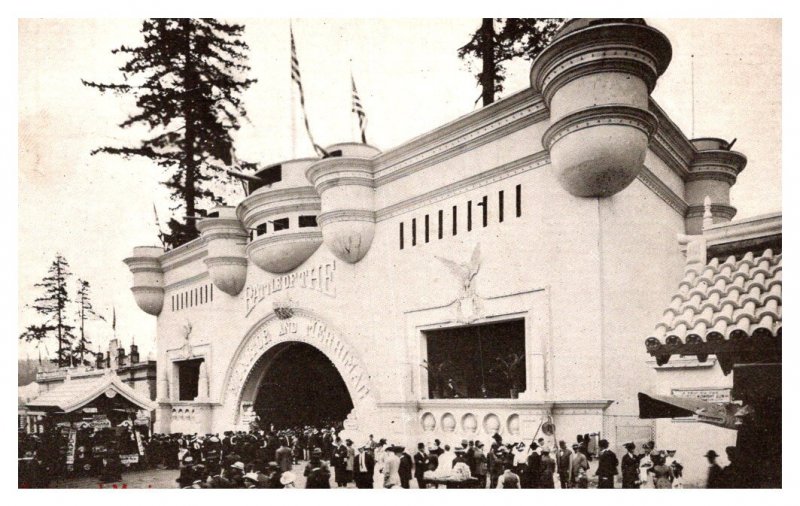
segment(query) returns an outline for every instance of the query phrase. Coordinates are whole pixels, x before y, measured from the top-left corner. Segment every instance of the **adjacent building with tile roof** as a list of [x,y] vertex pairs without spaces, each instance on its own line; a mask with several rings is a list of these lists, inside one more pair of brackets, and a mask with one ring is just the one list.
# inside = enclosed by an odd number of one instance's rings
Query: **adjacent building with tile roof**
[[[751,413],[753,405],[780,397],[780,382],[775,383],[775,375],[780,378],[782,339],[782,217],[779,212],[723,224],[706,224],[701,234],[680,238],[687,255],[685,272],[663,314],[645,343],[658,379],[653,398],[668,403],[670,395],[729,405],[736,403],[747,408],[743,413]],[[737,427],[718,428],[697,422],[704,418],[701,407],[694,416],[661,419],[656,422],[656,442],[680,448],[696,447],[698,441],[724,456],[724,447],[736,445],[743,420],[737,420]],[[761,376],[763,391],[756,393],[740,380],[737,393],[734,367],[747,367],[746,372],[740,372],[741,377],[760,368],[771,372]],[[698,455],[684,455],[687,478],[697,483],[705,478],[706,460]],[[762,431],[760,445],[766,445],[767,437]],[[674,407],[680,409],[682,402],[676,401]]]

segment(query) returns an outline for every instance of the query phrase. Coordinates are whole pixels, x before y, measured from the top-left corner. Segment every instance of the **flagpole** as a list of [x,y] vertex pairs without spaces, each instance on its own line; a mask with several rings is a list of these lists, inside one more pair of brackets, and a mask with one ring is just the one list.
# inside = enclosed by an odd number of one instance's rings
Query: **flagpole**
[[[351,139],[352,139],[356,141],[358,140],[356,134],[355,126],[355,122],[352,114],[350,114],[350,118]],[[352,84],[354,81],[353,73],[352,68],[352,60],[350,60],[351,87],[351,101],[352,99]]]
[[[292,159],[297,159],[297,152],[296,117],[296,98],[295,86],[292,80],[290,78],[290,103],[291,125],[290,124],[291,132],[292,154]],[[292,23],[290,17],[289,21],[290,27],[290,38],[292,35]],[[291,55],[290,57],[290,67],[291,65]]]

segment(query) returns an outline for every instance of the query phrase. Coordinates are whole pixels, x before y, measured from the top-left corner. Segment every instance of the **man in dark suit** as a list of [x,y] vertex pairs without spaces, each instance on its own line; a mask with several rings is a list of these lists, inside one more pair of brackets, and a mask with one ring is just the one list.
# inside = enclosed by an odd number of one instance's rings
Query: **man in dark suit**
[[354,472],[354,479],[357,488],[371,489],[374,488],[374,471],[375,461],[371,451],[366,444],[358,449],[358,452],[355,457]]
[[559,442],[559,447],[557,451],[556,458],[557,470],[561,487],[562,488],[570,488],[570,463],[572,456],[572,452],[567,448],[564,439]]
[[599,443],[600,452],[598,468],[595,474],[598,476],[598,488],[614,488],[614,478],[618,473],[618,469],[619,462],[615,453],[609,449],[609,444],[607,440],[603,439]]
[[629,488],[636,489],[640,488],[639,473],[639,457],[634,454],[635,445],[632,441],[623,445],[627,451],[621,460],[622,488]]
[[400,462],[398,472],[400,479],[402,488],[406,489],[410,489],[410,481],[412,477],[412,459],[410,455],[404,450],[400,456]]
[[418,443],[418,449],[414,456],[414,475],[418,485],[418,488],[422,489],[425,488],[424,481],[424,473],[428,468],[429,459],[427,454],[425,451],[425,447],[424,443]]
[[722,467],[715,462],[718,455],[714,450],[709,450],[705,456],[709,463],[709,468],[706,488],[711,489],[715,489],[724,488]]
[[541,481],[541,464],[542,460],[540,447],[537,443],[532,442],[530,447],[531,451],[527,458],[527,472],[520,476],[520,481],[523,486],[522,488],[539,488]]

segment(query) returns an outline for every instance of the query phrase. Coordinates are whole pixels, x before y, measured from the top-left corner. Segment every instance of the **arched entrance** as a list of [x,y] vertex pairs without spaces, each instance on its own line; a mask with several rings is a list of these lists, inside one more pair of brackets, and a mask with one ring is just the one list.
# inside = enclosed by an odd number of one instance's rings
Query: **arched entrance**
[[[347,405],[350,409],[346,414],[345,427],[354,430],[374,417],[376,406],[375,392],[371,386],[371,377],[357,349],[351,345],[342,333],[309,311],[294,307],[289,317],[279,318],[274,312],[254,324],[230,359],[222,393],[221,405],[215,416],[214,425],[221,431],[235,429],[246,430],[256,413],[256,406],[262,410],[271,402],[283,403],[283,411],[295,418],[301,413],[301,409],[291,406],[280,390],[287,388],[290,382],[297,384],[294,395],[313,395],[308,393],[312,386],[321,394],[328,394],[330,405],[320,406],[317,411],[309,410],[310,416],[340,415]],[[302,366],[293,371],[285,369],[295,359],[302,360],[312,368],[304,371]],[[327,378],[326,382],[321,382],[320,377]],[[339,379],[345,385],[340,389]],[[307,385],[309,390],[301,390]],[[276,378],[288,378],[281,381]]]
[[273,356],[266,367],[260,381],[253,405],[253,410],[266,426],[273,425],[277,428],[311,425],[319,427],[332,425],[343,421],[354,407],[346,385],[333,363],[318,349],[308,344],[300,342],[287,342],[274,347],[269,351]]

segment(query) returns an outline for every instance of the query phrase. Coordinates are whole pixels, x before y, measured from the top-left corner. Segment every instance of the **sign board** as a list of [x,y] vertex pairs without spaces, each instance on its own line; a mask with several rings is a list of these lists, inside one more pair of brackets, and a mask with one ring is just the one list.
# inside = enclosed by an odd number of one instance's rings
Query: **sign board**
[[731,388],[713,388],[699,389],[693,388],[691,389],[672,389],[672,395],[677,397],[697,399],[713,403],[727,403],[731,402]]
[[128,466],[132,464],[135,464],[139,462],[139,455],[137,454],[123,454],[125,455],[120,455],[120,460],[122,464],[123,465]]
[[93,414],[98,412],[98,409],[95,407],[86,407],[82,409],[82,412],[87,413]]
[[106,415],[94,415],[91,424],[95,429],[110,428],[112,427],[111,421],[107,417]]

